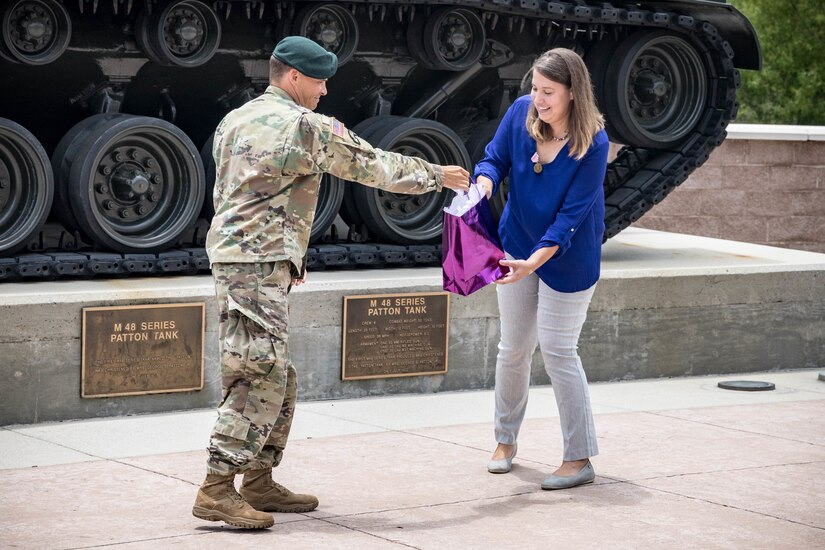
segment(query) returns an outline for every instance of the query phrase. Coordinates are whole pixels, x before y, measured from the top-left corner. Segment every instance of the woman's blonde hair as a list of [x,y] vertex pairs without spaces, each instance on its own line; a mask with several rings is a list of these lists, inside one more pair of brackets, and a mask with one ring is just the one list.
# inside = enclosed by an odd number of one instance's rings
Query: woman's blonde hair
[[[595,103],[591,80],[586,66],[582,58],[574,51],[564,48],[554,48],[539,56],[532,66],[529,76],[535,70],[544,77],[568,87],[573,95],[569,112],[569,150],[575,159],[581,159],[592,144],[595,134],[604,127],[604,120]],[[526,125],[528,133],[538,142],[548,141],[553,138],[552,127],[540,119],[535,105],[532,103],[527,116]]]

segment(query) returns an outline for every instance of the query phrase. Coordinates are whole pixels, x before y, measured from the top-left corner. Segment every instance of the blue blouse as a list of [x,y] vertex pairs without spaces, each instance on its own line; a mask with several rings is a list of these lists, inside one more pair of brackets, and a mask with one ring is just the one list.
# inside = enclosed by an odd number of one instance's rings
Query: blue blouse
[[559,245],[556,254],[535,272],[542,281],[558,292],[575,292],[587,289],[599,281],[601,248],[604,229],[604,196],[603,185],[607,163],[609,142],[604,129],[597,133],[591,146],[581,160],[569,156],[568,144],[564,145],[554,160],[544,165],[541,173],[536,174],[531,158],[536,151],[536,141],[527,133],[526,120],[532,98],[524,96],[516,100],[506,113],[492,141],[486,146],[484,158],[475,167],[474,176],[485,175],[494,182],[493,194],[497,192],[500,182],[509,175],[509,196],[498,227],[504,250],[515,258],[524,260],[539,248]]

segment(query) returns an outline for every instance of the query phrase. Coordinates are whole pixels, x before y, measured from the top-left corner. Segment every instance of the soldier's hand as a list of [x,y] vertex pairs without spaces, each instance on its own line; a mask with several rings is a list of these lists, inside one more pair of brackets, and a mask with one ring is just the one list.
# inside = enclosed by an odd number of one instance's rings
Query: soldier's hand
[[442,166],[444,177],[443,187],[456,191],[468,192],[469,188],[469,172],[461,166],[451,165],[447,166]]
[[308,277],[308,270],[305,269],[302,275],[297,277],[293,278],[292,283],[293,286],[299,286],[303,284],[307,281]]

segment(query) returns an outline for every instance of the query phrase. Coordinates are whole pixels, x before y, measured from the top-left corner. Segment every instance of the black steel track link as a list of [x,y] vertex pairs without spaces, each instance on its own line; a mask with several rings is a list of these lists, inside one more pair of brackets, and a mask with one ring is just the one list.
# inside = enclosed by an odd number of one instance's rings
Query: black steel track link
[[[44,280],[63,278],[125,277],[133,276],[182,275],[206,274],[210,272],[209,260],[204,248],[179,248],[151,254],[128,254],[80,251],[76,252],[48,252],[24,254],[8,258],[0,258],[0,282]],[[441,245],[403,245],[343,243],[317,245],[308,247],[307,266],[312,271],[329,269],[439,266],[441,261]]]
[[[713,86],[703,118],[680,144],[670,150],[658,150],[629,146],[624,146],[608,167],[605,179],[605,241],[632,224],[686,179],[688,175],[705,162],[712,150],[719,146],[725,138],[727,124],[735,118],[738,106],[734,98],[741,78],[733,63],[733,50],[712,24],[689,16],[667,11],[642,9],[636,6],[614,6],[605,2],[525,0],[459,0],[426,4],[397,0],[349,0],[348,5],[386,5],[398,8],[415,7],[420,14],[441,6],[459,6],[481,11],[486,25],[515,23],[526,33],[523,21],[538,22],[545,21],[558,26],[555,32],[587,33],[590,38],[611,31],[629,28],[673,30],[692,42],[703,58]],[[0,282],[68,277],[125,276],[208,273],[209,261],[202,247],[174,249],[154,254],[123,254],[96,252],[31,253],[0,259]],[[308,250],[308,265],[310,269],[400,266],[440,266],[441,253],[439,245],[401,246],[369,243],[361,244],[343,243],[311,245]],[[415,11],[409,14],[401,12],[400,17],[415,17]]]

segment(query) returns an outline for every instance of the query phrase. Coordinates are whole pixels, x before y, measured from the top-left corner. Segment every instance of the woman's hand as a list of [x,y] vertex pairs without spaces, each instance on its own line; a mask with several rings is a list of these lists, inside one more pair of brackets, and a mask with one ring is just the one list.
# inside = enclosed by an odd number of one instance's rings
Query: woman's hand
[[558,245],[540,248],[533,253],[527,260],[500,260],[500,265],[509,268],[510,272],[500,279],[494,282],[498,284],[511,284],[519,281],[532,273],[552,257],[558,250]]
[[469,190],[469,172],[461,166],[452,165],[442,167],[444,176],[443,187],[452,190],[466,192]]
[[506,260],[506,259],[499,262],[500,265],[509,268],[509,272],[499,280],[493,281],[498,284],[510,284],[515,283],[527,276],[533,273],[535,269],[533,268],[528,260]]
[[485,193],[488,200],[491,196],[493,188],[493,182],[487,176],[479,175],[476,179],[476,184],[481,187],[481,188]]

